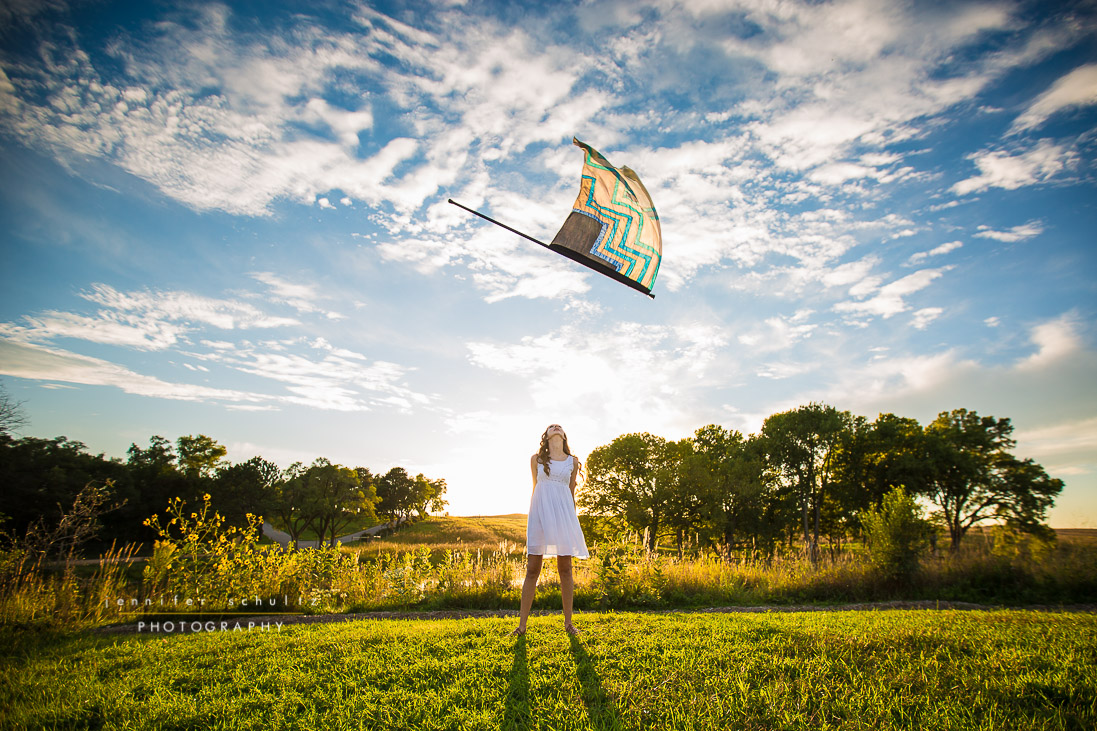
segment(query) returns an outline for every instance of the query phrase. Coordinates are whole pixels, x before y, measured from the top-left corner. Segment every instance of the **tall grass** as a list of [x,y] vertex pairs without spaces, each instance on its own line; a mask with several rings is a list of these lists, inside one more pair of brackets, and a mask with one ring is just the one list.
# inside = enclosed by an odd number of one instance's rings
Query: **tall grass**
[[[469,546],[460,534],[460,522],[440,522],[440,526],[420,526],[415,530],[434,539],[433,545],[370,542],[356,546],[283,551],[258,543],[254,524],[240,531],[224,530],[218,516],[200,508],[189,513],[178,504],[143,570],[129,563],[134,547],[110,548],[98,567],[81,572],[69,562],[61,570],[40,569],[18,577],[2,570],[17,558],[0,554],[0,622],[81,625],[136,620],[145,613],[359,612],[385,610],[518,608],[526,557],[520,544],[504,539],[492,545]],[[941,553],[923,558],[912,578],[899,582],[877,571],[856,546],[828,554],[815,565],[802,553],[743,552],[728,559],[700,552],[685,556],[646,550],[639,535],[593,546],[590,559],[575,561],[575,606],[579,609],[665,608],[732,605],[780,605],[933,599],[1011,605],[1088,603],[1097,599],[1097,549],[1083,543],[1066,540],[1054,546],[975,538],[957,554]],[[560,589],[554,560],[544,562],[535,608],[559,608]],[[514,520],[487,532],[494,539]]]

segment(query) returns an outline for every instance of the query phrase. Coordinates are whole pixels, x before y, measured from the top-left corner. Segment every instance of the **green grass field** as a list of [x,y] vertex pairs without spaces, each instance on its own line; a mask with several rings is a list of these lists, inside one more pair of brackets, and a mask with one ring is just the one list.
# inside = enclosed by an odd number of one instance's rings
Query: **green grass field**
[[1023,612],[891,611],[751,614],[663,613],[579,614],[576,621],[586,634],[576,641],[562,633],[560,615],[532,618],[526,638],[508,638],[514,619],[380,620],[284,627],[280,631],[222,632],[175,635],[99,635],[86,633],[35,637],[5,631],[0,697],[0,725],[7,728],[396,729],[603,729],[626,728],[681,729],[1091,729],[1097,726],[1097,615]]

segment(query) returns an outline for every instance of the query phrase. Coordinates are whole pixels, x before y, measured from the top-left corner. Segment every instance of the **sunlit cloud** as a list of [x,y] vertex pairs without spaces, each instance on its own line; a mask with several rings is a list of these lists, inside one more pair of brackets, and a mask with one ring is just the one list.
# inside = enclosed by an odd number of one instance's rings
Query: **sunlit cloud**
[[[539,413],[570,413],[578,416],[585,429],[603,438],[612,437],[611,430],[631,428],[677,432],[689,426],[692,409],[696,407],[705,378],[716,366],[725,338],[718,330],[702,325],[650,328],[634,323],[622,323],[612,332],[595,332],[570,326],[548,335],[526,337],[516,343],[473,342],[468,345],[471,363],[518,379]],[[733,374],[722,372],[721,379]]]
[[1015,133],[1040,126],[1053,115],[1063,110],[1097,104],[1097,64],[1088,64],[1079,67],[1059,79],[1045,92],[1035,99],[1023,113],[1017,117],[1010,129],[1010,133]]

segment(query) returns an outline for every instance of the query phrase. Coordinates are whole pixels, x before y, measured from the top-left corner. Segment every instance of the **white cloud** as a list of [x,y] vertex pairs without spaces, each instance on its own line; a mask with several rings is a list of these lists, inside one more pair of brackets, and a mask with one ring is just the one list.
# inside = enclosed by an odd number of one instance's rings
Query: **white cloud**
[[217,402],[232,404],[264,404],[274,400],[270,396],[250,392],[188,384],[167,382],[157,378],[141,374],[114,363],[60,349],[16,341],[0,336],[0,371],[6,375],[27,379],[112,387],[127,393],[151,398],[188,401]]
[[927,252],[918,252],[910,256],[907,261],[907,265],[916,265],[931,257],[942,255],[958,249],[962,247],[962,242],[958,241],[953,241],[941,245]]
[[135,313],[170,320],[204,324],[224,330],[285,327],[300,324],[295,319],[268,315],[250,304],[233,300],[216,299],[179,291],[146,291],[121,292],[107,285],[95,284],[90,291],[80,295],[85,299],[115,311]]
[[979,175],[960,181],[952,186],[952,190],[961,196],[995,187],[1010,190],[1047,181],[1058,173],[1075,164],[1077,156],[1072,152],[1047,140],[1041,140],[1036,147],[1026,152],[1012,155],[1007,152],[984,152],[969,156],[980,170]]
[[1077,316],[1071,312],[1056,319],[1036,326],[1031,330],[1031,340],[1039,350],[1016,365],[1019,371],[1032,371],[1044,369],[1081,351],[1082,345],[1078,330]]
[[943,308],[937,307],[919,309],[913,314],[912,325],[915,329],[922,330],[926,329],[930,323],[936,319],[944,312]]
[[302,313],[320,313],[329,319],[343,319],[344,316],[336,312],[328,311],[320,307],[317,302],[324,298],[317,291],[318,285],[293,283],[271,272],[257,272],[250,274],[253,278],[269,287],[272,297],[272,301],[285,303]]
[[162,292],[142,291],[123,293],[105,284],[95,284],[90,291],[81,293],[81,297],[104,308],[93,315],[54,311],[24,316],[25,325],[10,323],[0,324],[0,333],[23,342],[41,342],[64,338],[150,350],[162,350],[186,339],[187,335],[203,325],[225,330],[279,328],[299,324],[295,319],[271,316],[248,303],[210,298],[185,292],[173,291]]
[[1088,64],[1079,67],[1057,80],[1052,87],[1038,97],[1014,122],[1010,129],[1010,133],[1015,133],[1040,126],[1050,117],[1061,110],[1097,104],[1097,64]]
[[775,73],[781,96],[769,102],[770,117],[750,126],[774,160],[783,167],[799,171],[819,166],[814,174],[819,181],[832,184],[871,173],[868,168],[841,159],[857,145],[878,146],[918,135],[920,121],[974,96],[1001,71],[1001,67],[973,65],[960,74],[942,78],[935,72],[956,50],[983,32],[1017,27],[1007,8],[987,5],[951,7],[934,13],[917,13],[913,5],[848,0],[830,3],[742,3],[737,10],[760,31],[745,38],[731,38],[724,45],[730,56],[754,58]]
[[775,380],[783,380],[815,370],[819,367],[818,364],[786,362],[774,362],[761,365],[756,372],[757,377]]
[[[20,67],[21,89],[36,89],[49,105],[25,93],[30,112],[9,122],[24,140],[69,161],[85,155],[107,159],[190,207],[266,216],[276,201],[289,200],[327,207],[359,200],[371,207],[392,206],[387,223],[401,243],[383,243],[382,254],[424,267],[469,266],[489,299],[577,295],[586,291],[585,275],[528,276],[529,266],[507,271],[508,258],[482,256],[453,233],[460,217],[432,198],[449,185],[475,200],[490,190],[493,205],[501,198],[523,199],[523,209],[552,211],[553,229],[574,196],[575,162],[563,153],[542,154],[543,171],[560,177],[516,193],[490,173],[535,145],[591,134],[601,147],[629,138],[631,129],[676,124],[674,113],[637,115],[630,109],[629,75],[673,88],[671,77],[683,70],[655,60],[702,51],[725,55],[728,69],[760,64],[769,74],[737,81],[736,93],[744,95],[728,134],[659,149],[632,149],[624,159],[649,180],[666,229],[677,231],[659,285],[675,292],[693,277],[729,262],[753,267],[773,252],[799,257],[801,264],[776,274],[793,288],[816,280],[855,242],[849,235],[861,222],[814,222],[772,214],[789,203],[839,194],[863,195],[867,188],[913,174],[888,144],[919,135],[928,119],[971,97],[1010,67],[1050,52],[1054,44],[1031,43],[1026,53],[968,64],[945,76],[940,66],[984,31],[1016,30],[1021,24],[1006,7],[975,5],[924,12],[906,4],[843,0],[833,3],[656,4],[658,31],[647,32],[645,17],[620,7],[598,13],[597,22],[630,38],[609,48],[621,70],[593,63],[581,42],[562,47],[529,30],[446,9],[418,28],[362,6],[353,12],[359,29],[336,32],[303,21],[275,43],[239,32],[227,6],[204,6],[184,21],[170,20],[156,26],[154,43],[119,35],[108,49],[126,72],[109,78],[70,37],[55,44],[44,71]],[[362,97],[357,108],[342,108],[324,98],[340,73],[368,78],[380,91]],[[377,97],[404,113],[402,129],[391,139],[374,138]],[[706,29],[722,17],[733,17],[759,29],[744,39]],[[758,153],[805,177],[783,182]],[[726,109],[704,114],[731,124]],[[367,156],[360,140],[375,142]]]
[[950,268],[944,268],[920,270],[902,278],[880,287],[871,298],[861,301],[847,301],[836,304],[833,309],[838,312],[843,312],[855,315],[877,315],[887,319],[909,309],[909,305],[904,301],[904,297],[925,288]]
[[[290,404],[325,410],[348,411],[367,411],[377,407],[395,408],[404,412],[429,405],[433,399],[410,388],[403,382],[409,369],[394,363],[368,360],[360,354],[332,347],[321,341],[305,344],[306,352],[300,353],[302,343],[296,340],[283,344],[268,344],[267,348],[246,343],[236,345],[226,344],[210,353],[193,352],[184,354],[193,360],[226,366],[235,370],[285,384],[287,393],[260,393],[165,381],[109,361],[18,339],[0,330],[0,373],[21,378],[119,388],[126,393],[152,398],[220,403],[240,409],[269,410]],[[183,363],[192,372],[210,373],[208,366]]]
[[223,365],[240,372],[283,383],[293,395],[280,397],[280,401],[322,409],[342,411],[367,411],[374,407],[393,406],[405,411],[430,404],[431,398],[408,387],[404,382],[409,369],[394,363],[368,359],[365,355],[333,346],[322,338],[311,341],[293,339],[286,342],[254,344],[242,343],[230,349],[219,349],[213,352],[187,354],[194,358]]
[[1038,221],[1032,221],[1027,223],[1016,226],[1004,231],[995,230],[985,225],[980,225],[978,232],[973,235],[977,237],[992,239],[1008,243],[1013,243],[1040,235],[1044,230],[1043,224]]
[[[766,319],[763,326],[756,327],[738,337],[738,341],[749,348],[754,353],[767,353],[788,349],[800,341],[810,337],[818,325],[804,321],[812,314],[810,310],[804,310],[790,317],[778,316]],[[783,366],[781,372],[789,373],[787,366]]]
[[[22,140],[69,162],[88,156],[105,158],[189,206],[252,216],[269,214],[271,204],[281,198],[328,207],[334,190],[376,206],[386,201],[402,212],[418,210],[429,196],[487,160],[520,152],[534,142],[564,138],[599,110],[597,95],[572,96],[572,86],[586,67],[576,51],[547,45],[514,28],[506,30],[458,11],[448,13],[437,34],[420,31],[367,9],[360,10],[361,31],[338,32],[301,22],[275,42],[233,30],[228,8],[206,5],[184,22],[162,21],[155,27],[156,44],[120,35],[107,50],[126,69],[122,75],[107,77],[72,36],[46,31],[39,67],[19,66],[20,84],[0,85],[0,98],[20,105],[24,113],[4,120]],[[370,157],[360,156],[360,134],[371,131],[374,121],[367,97],[360,108],[343,109],[323,98],[340,73],[374,78],[396,106],[407,110],[409,134],[389,139]],[[384,66],[377,58],[398,57],[404,64]],[[468,155],[477,142],[482,147],[478,160]],[[34,91],[17,98],[7,87]]]
[[832,366],[828,371],[835,375],[829,383],[819,383],[809,390],[789,394],[787,402],[793,405],[810,401],[825,401],[867,416],[888,411],[926,421],[943,411],[962,407],[1013,418],[1015,424],[1031,423],[1034,418],[1045,420],[1048,413],[1056,413],[1055,422],[1092,418],[1097,392],[1091,386],[1093,369],[1097,366],[1097,354],[1083,346],[1079,333],[1080,325],[1075,313],[1067,313],[1057,318],[1033,326],[1028,334],[1037,352],[1002,365],[985,364],[963,356],[958,348],[922,355],[909,352],[882,353],[865,361]]

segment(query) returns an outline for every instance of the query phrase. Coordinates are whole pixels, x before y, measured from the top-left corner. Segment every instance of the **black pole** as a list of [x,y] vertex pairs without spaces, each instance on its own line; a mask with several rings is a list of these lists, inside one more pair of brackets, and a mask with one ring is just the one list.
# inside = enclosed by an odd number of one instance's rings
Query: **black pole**
[[539,240],[502,223],[486,215],[465,206],[449,198],[448,202],[486,220],[539,245],[545,248],[552,248],[548,245]]
[[561,246],[552,246],[500,222],[484,214],[458,203],[452,199],[448,199],[449,203],[486,220],[543,247],[562,255],[599,273],[614,279],[654,299],[656,297],[638,283],[607,266],[599,266],[594,262],[578,253]]

